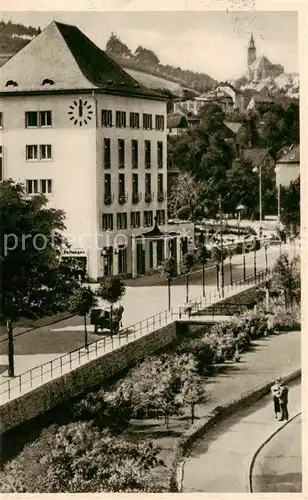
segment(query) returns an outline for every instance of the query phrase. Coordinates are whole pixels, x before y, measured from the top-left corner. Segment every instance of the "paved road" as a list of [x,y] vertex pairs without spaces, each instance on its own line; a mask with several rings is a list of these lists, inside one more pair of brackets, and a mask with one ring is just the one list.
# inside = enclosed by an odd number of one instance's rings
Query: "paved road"
[[[33,367],[49,361],[63,354],[83,346],[84,342],[83,323],[82,318],[76,316],[50,326],[39,328],[18,336],[15,340],[15,358],[16,374],[20,374]],[[167,309],[167,291],[166,286],[142,286],[138,287],[127,287],[122,303],[124,308],[123,326],[128,327],[140,321]],[[185,303],[185,277],[180,280],[175,280],[171,295],[172,299],[172,307],[176,307]],[[190,277],[190,298],[202,296],[201,271]],[[0,342],[0,377],[7,381],[7,341]],[[206,273],[206,293],[212,296],[216,291],[216,269],[208,269]],[[243,277],[242,265],[243,261],[241,254],[233,257],[232,265],[233,273],[233,280],[239,279]],[[268,266],[271,267],[279,254],[279,246],[275,246],[268,249]],[[265,269],[265,253],[262,249],[257,252],[257,270]],[[246,254],[246,276],[253,275],[253,254]],[[231,283],[227,264],[225,276],[225,284]],[[92,334],[90,326],[89,331],[89,342],[97,340],[97,335]],[[293,247],[285,245],[284,250],[293,254]]]
[[302,429],[301,424],[302,420],[301,415],[299,415],[270,440],[259,453],[254,464],[252,478],[252,488],[253,492],[260,492],[264,493],[273,492],[302,493],[302,466],[301,433]]
[[[201,440],[197,443],[187,460],[184,467],[183,484],[183,492],[232,493],[243,493],[249,491],[249,469],[253,455],[264,441],[268,439],[283,423],[276,420],[273,415],[273,405],[270,395],[257,403],[226,420],[221,424],[217,426]],[[290,385],[290,419],[300,411],[301,399],[300,382]],[[272,489],[266,491],[276,491]]]

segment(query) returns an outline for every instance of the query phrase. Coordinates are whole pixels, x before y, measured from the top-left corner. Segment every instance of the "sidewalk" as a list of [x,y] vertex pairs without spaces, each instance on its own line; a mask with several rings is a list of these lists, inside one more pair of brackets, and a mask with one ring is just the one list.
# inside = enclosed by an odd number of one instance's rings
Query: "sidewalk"
[[[196,406],[196,420],[205,417],[216,407],[226,403],[231,398],[240,397],[244,392],[252,390],[264,383],[268,383],[279,376],[285,376],[299,369],[301,365],[301,332],[291,332],[278,335],[274,335],[258,341],[254,341],[250,350],[241,355],[241,361],[237,363],[228,362],[223,366],[218,375],[204,378],[208,399],[205,404]],[[166,482],[175,457],[177,441],[184,431],[190,427],[190,412],[188,407],[182,416],[170,419],[170,429],[166,429],[163,420],[134,420],[125,434],[129,439],[136,440],[147,437],[152,440],[161,450],[161,457],[167,466],[160,471],[160,479],[164,478]]]
[[[225,493],[244,493],[249,491],[249,470],[253,456],[260,446],[275,432],[280,428],[283,434],[285,422],[280,422],[274,419],[273,410],[273,405],[271,397],[266,397],[257,403],[228,419],[211,431],[203,439],[199,441],[186,461],[184,466],[183,487],[182,491],[186,493],[190,492]],[[301,387],[298,381],[294,384],[289,384],[290,392],[290,419],[301,411],[300,392]],[[267,487],[267,492],[275,492],[274,486],[270,481]],[[259,460],[257,474],[262,478],[262,468]],[[281,457],[288,455],[287,449],[283,449]],[[285,447],[289,444],[286,437],[284,441]],[[277,461],[272,466],[278,466]]]

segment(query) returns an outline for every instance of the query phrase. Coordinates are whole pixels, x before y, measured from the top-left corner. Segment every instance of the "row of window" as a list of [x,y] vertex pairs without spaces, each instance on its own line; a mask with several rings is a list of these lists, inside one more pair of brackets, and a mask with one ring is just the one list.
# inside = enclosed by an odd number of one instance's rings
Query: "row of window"
[[[103,109],[101,113],[101,125],[104,127],[112,127],[114,123],[113,118],[113,111],[109,110]],[[116,111],[115,116],[115,124],[117,128],[126,128],[128,125],[127,121],[127,117],[128,113],[124,111]],[[129,112],[129,126],[131,128],[140,129],[140,113],[134,112]],[[144,130],[153,130],[153,119],[152,114],[142,113],[142,126]],[[161,131],[165,130],[164,115],[155,115],[155,129]]]
[[[108,169],[111,168],[111,139],[105,137],[104,142],[104,157],[103,161],[104,165],[104,168]],[[125,168],[125,158],[126,154],[125,141],[124,139],[118,139],[118,168]],[[139,160],[138,140],[133,139],[131,142],[131,154],[132,168],[138,168]],[[152,154],[151,141],[145,139],[144,146],[144,158],[145,168],[151,168],[152,158]],[[157,145],[157,168],[163,168],[163,142],[158,140]]]
[[[52,146],[49,144],[44,144],[42,145],[26,145],[26,160],[30,161],[39,160],[52,160]],[[109,169],[111,168],[111,139],[104,139],[104,168]],[[118,168],[125,168],[125,141],[122,139],[118,139]],[[131,140],[131,150],[132,168],[138,168],[139,161],[138,146],[138,140]],[[151,158],[151,141],[146,140],[145,145],[144,154],[145,168],[151,168],[152,159]],[[163,168],[163,143],[159,140],[157,143],[157,168]]]
[[52,193],[52,180],[50,179],[45,179],[37,180],[39,179],[35,179],[31,180],[26,180],[26,190],[28,194],[32,195],[39,194],[43,194],[47,195]]
[[[110,230],[114,230],[114,215],[116,215],[116,226],[118,230],[124,229],[128,228],[128,213],[119,213],[115,214],[111,213],[104,213],[102,217],[102,231]],[[141,212],[137,211],[130,213],[130,228],[137,228],[141,227]],[[153,211],[143,211],[143,227],[152,227],[154,219],[153,216]],[[156,210],[157,225],[164,225],[166,220],[165,217],[165,210]]]
[[47,145],[43,144],[45,145],[26,145],[26,160],[30,161],[33,160],[51,160],[52,158],[52,148],[51,144]]
[[[25,128],[49,128],[53,126],[52,115],[52,111],[48,110],[46,111],[29,111],[25,112]],[[101,125],[104,127],[113,127],[113,114],[112,110],[102,110],[101,117]],[[128,113],[124,111],[116,111],[115,118],[115,124],[117,128],[127,128],[127,120],[126,118]],[[140,113],[134,112],[129,112],[129,128],[140,129]],[[153,130],[152,114],[143,113],[142,116],[142,125],[144,130]],[[165,128],[164,119],[164,115],[155,115],[155,129],[162,132]],[[3,129],[3,113],[0,111],[0,129]]]
[[[119,174],[118,179],[118,184],[119,202],[124,204],[127,200],[127,197],[125,181],[125,174]],[[104,181],[104,197],[106,205],[112,203],[111,178],[111,174],[105,174]],[[133,203],[137,203],[140,201],[139,188],[139,179],[138,174],[133,173],[132,176],[132,199]],[[152,178],[151,174],[147,173],[145,175],[145,201],[148,202],[152,201]],[[164,193],[163,174],[157,174],[157,189],[158,201],[164,201]]]

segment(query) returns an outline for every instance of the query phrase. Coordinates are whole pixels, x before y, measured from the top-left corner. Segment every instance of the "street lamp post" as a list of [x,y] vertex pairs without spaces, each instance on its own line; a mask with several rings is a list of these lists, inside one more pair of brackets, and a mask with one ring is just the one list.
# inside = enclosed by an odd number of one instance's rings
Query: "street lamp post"
[[232,245],[230,245],[229,248],[229,263],[230,279],[230,283],[232,287],[233,285],[233,281],[232,264]]
[[253,170],[253,172],[259,172],[259,216],[260,226],[261,228],[262,220],[262,163],[258,166],[260,167],[255,167]]
[[246,264],[245,247],[245,240],[243,240],[242,250],[243,260],[243,278],[245,282],[246,279]]
[[268,261],[267,246],[267,242],[265,242],[264,247],[265,251],[265,255],[266,271],[266,275],[268,272]]
[[224,265],[223,260],[224,262],[224,256],[223,251],[224,253],[223,242],[223,232],[222,213],[222,198],[220,194],[219,199],[219,203],[220,223],[220,250],[221,270],[221,284],[222,298],[224,298]]
[[254,238],[254,280],[256,284],[257,278],[257,274],[256,257],[256,238]]

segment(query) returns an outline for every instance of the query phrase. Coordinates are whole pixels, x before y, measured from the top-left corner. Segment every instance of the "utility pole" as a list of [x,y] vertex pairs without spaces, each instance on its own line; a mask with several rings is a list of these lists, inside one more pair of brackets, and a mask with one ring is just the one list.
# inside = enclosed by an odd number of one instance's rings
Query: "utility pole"
[[224,298],[224,267],[223,260],[224,262],[223,256],[224,258],[223,251],[224,251],[223,244],[223,231],[222,212],[222,198],[220,194],[219,199],[219,204],[220,224],[220,246],[221,246],[220,250],[221,256],[220,254],[221,260],[221,284],[222,294],[222,298]]

